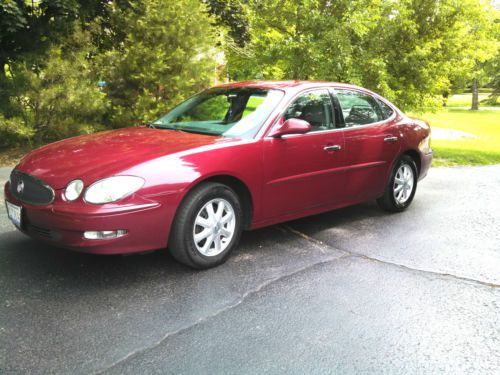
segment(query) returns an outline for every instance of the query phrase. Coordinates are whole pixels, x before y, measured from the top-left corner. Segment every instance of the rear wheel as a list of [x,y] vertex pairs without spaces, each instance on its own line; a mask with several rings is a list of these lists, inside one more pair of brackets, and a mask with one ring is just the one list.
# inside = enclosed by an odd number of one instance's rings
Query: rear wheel
[[408,155],[404,155],[395,163],[383,196],[377,200],[380,207],[388,211],[395,212],[400,212],[407,208],[411,203],[414,197],[416,191],[418,176],[416,165],[412,158]]
[[232,189],[225,185],[217,183],[206,183],[196,188],[189,194],[181,205],[174,221],[169,242],[169,249],[173,256],[180,262],[194,268],[201,269],[213,267],[223,263],[238,244],[242,230],[242,209],[238,196]]

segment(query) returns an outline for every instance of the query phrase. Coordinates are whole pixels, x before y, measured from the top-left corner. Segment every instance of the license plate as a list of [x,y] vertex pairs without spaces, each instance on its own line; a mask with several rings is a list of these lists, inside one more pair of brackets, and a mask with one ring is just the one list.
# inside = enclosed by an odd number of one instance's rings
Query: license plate
[[22,207],[18,206],[6,201],[7,213],[9,218],[13,223],[13,224],[19,228],[21,228]]

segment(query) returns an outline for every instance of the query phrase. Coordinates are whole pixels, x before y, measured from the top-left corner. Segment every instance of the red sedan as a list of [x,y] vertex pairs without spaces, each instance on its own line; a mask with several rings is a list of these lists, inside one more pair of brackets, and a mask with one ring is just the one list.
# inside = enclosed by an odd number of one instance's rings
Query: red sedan
[[6,203],[9,217],[19,229],[30,236],[67,248],[98,254],[132,253],[167,247],[177,260],[194,268],[208,268],[224,262],[237,244],[243,229],[253,229],[374,199],[387,211],[401,211],[407,208],[414,197],[418,181],[426,175],[431,163],[430,128],[426,123],[408,117],[381,96],[362,88],[340,83],[300,81],[274,82],[251,81],[224,85],[209,89],[187,100],[156,121],[145,126],[109,131],[67,139],[40,148],[26,155],[13,171],[5,187]]

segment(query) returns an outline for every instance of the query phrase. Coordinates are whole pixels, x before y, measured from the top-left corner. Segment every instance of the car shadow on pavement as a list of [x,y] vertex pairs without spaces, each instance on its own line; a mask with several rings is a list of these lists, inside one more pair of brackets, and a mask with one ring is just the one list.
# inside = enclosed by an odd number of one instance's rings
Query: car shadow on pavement
[[[2,264],[2,279],[15,278],[29,278],[31,282],[45,282],[53,278],[64,278],[67,286],[73,283],[77,285],[81,282],[94,284],[95,286],[128,283],[150,281],[156,277],[160,278],[194,274],[202,271],[193,270],[176,262],[166,250],[161,250],[144,254],[123,255],[95,255],[76,252],[63,249],[31,239],[16,231],[11,231],[0,234],[0,257]],[[307,247],[307,242],[292,232],[287,230],[287,226],[301,231],[305,230],[310,237],[317,232],[338,226],[342,226],[369,218],[386,215],[373,202],[346,208],[289,222],[284,224],[243,233],[241,245],[234,251],[228,262],[230,268],[241,259],[248,261],[267,261],[266,257],[291,256],[295,254],[292,250],[288,253],[286,249]],[[273,251],[279,243],[281,251]]]
[[[211,271],[194,270],[179,263],[164,249],[142,254],[120,255],[96,255],[72,251],[34,240],[12,229],[12,231],[0,234],[0,252],[1,274],[0,279],[13,279],[20,278],[31,283],[44,282],[53,278],[64,278],[66,285],[73,284],[77,287],[79,283],[109,286],[113,284],[119,285],[124,283],[131,284],[135,281],[140,283],[157,278],[162,279],[166,277],[175,278]],[[267,252],[273,245],[275,241],[292,243],[297,240],[293,234],[281,234],[275,226],[244,233],[241,244],[234,252],[230,258],[229,263],[242,259],[249,260],[256,258],[256,252]],[[285,236],[289,237],[284,241]]]
[[317,233],[325,230],[343,227],[347,227],[351,226],[356,227],[362,222],[370,222],[374,219],[379,218],[383,218],[392,215],[391,213],[381,210],[375,201],[370,201],[364,203],[335,210],[320,214],[291,221],[285,224],[301,232],[305,232],[308,236],[313,237]]

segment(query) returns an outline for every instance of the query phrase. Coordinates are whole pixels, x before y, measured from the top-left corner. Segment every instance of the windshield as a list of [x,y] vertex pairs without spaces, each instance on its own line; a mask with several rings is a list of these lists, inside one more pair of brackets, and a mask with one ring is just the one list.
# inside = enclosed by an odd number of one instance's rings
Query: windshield
[[215,135],[221,135],[225,137],[253,138],[284,95],[283,91],[255,88],[215,88],[203,92],[189,99],[176,107],[160,119],[152,123],[155,127],[169,129],[181,130],[196,133]]

